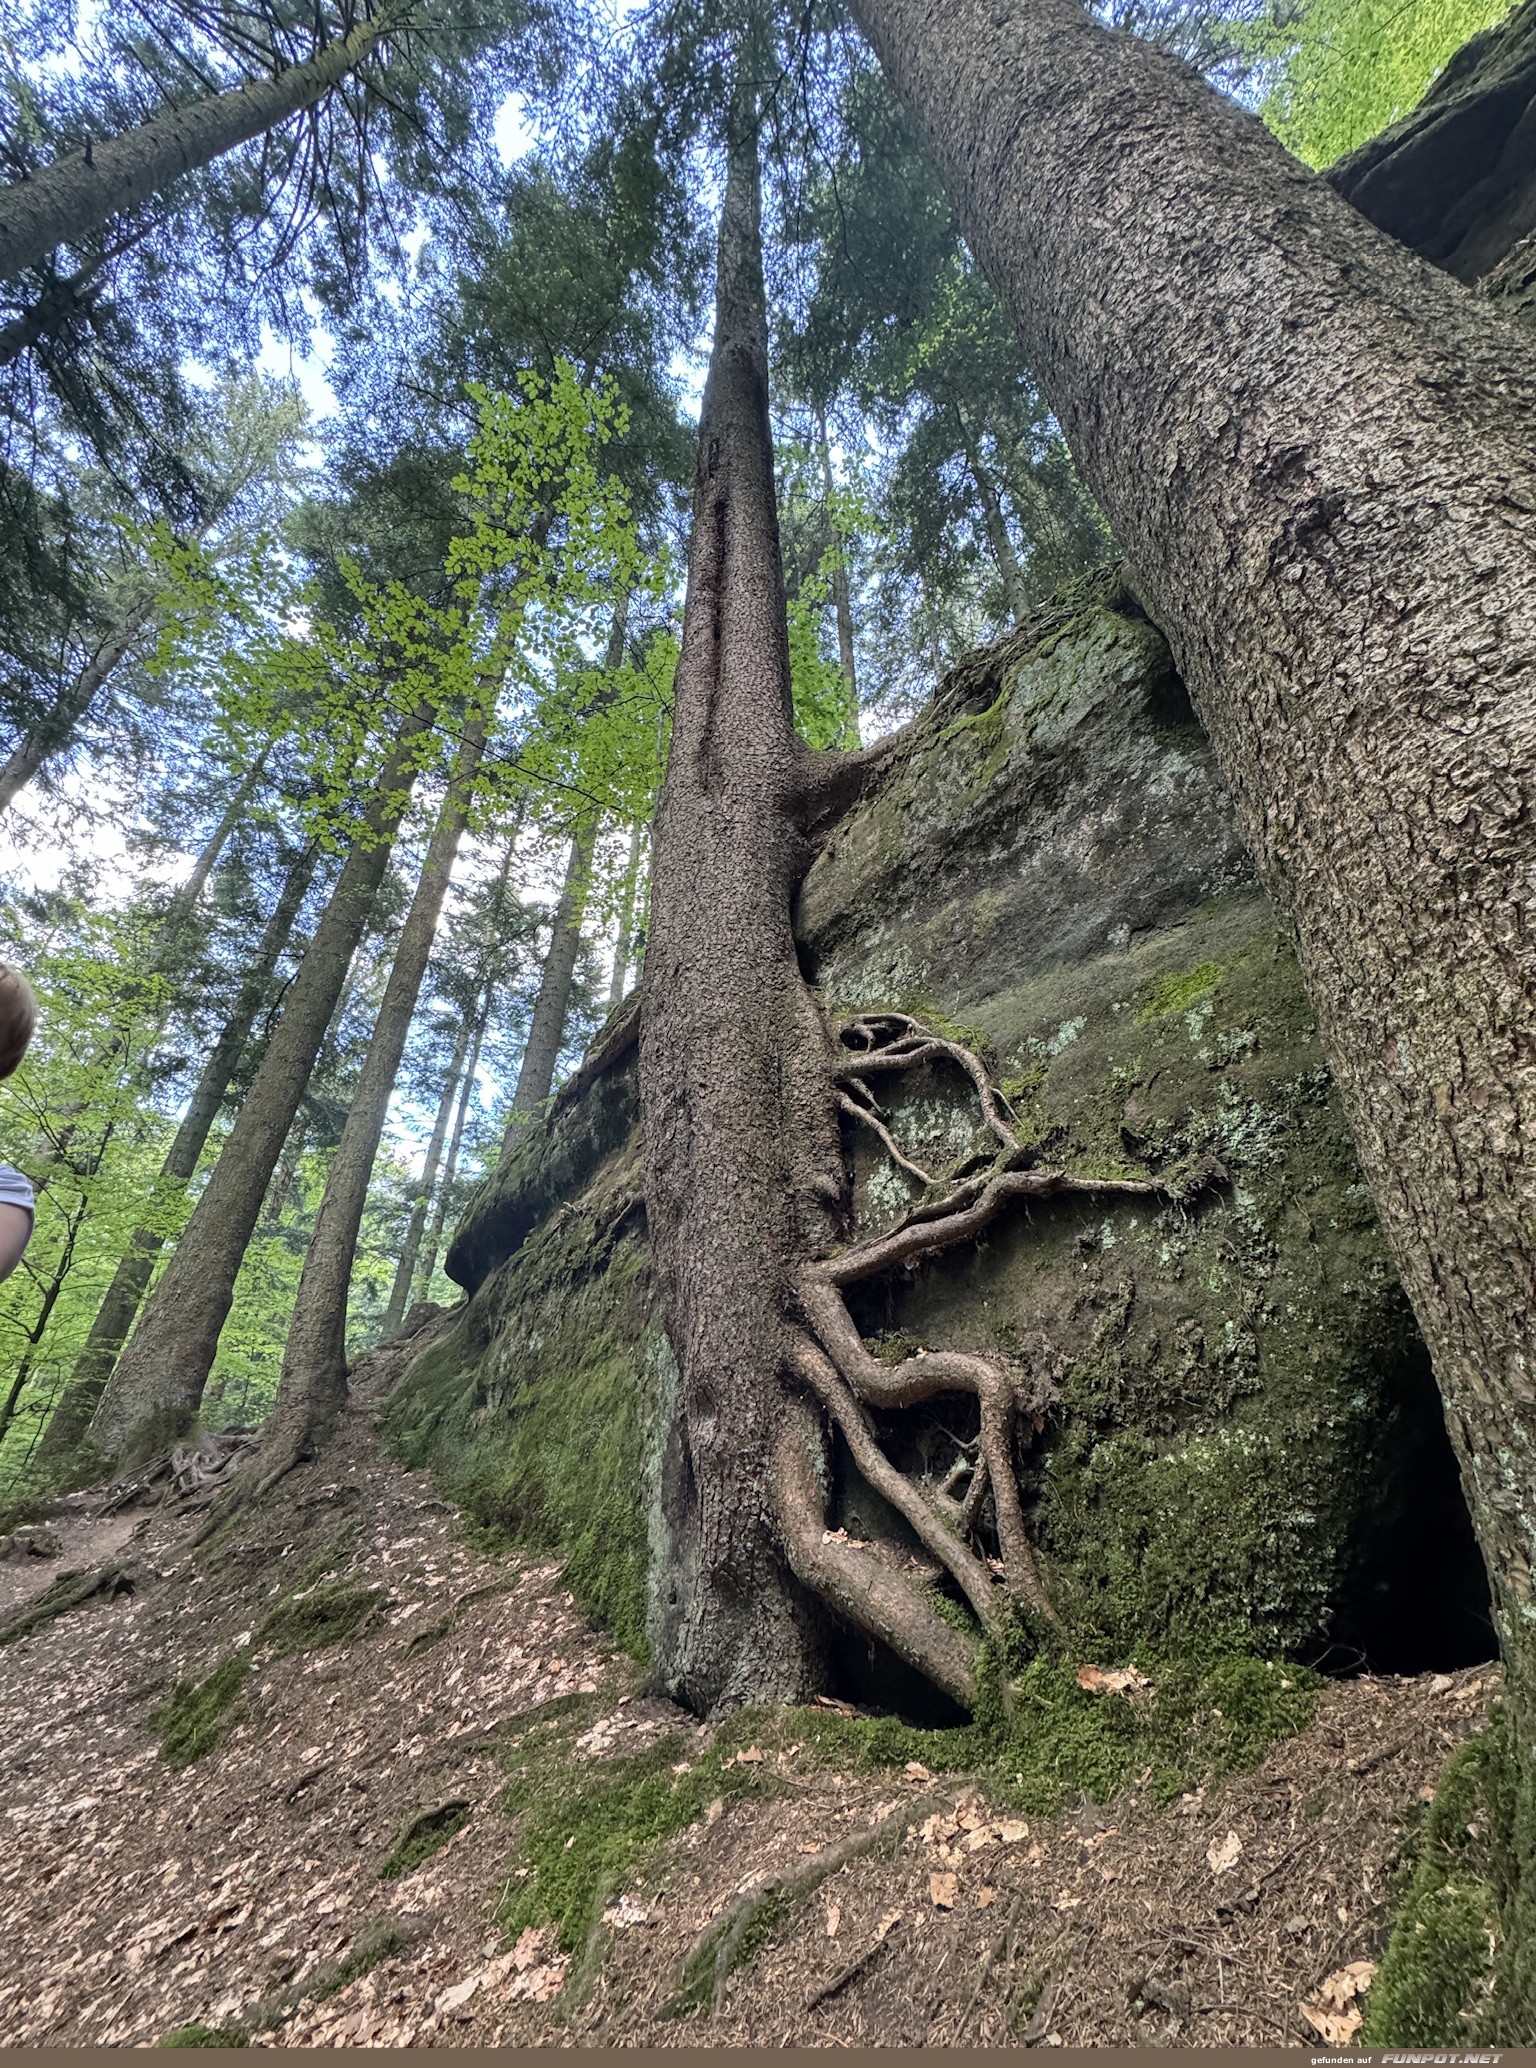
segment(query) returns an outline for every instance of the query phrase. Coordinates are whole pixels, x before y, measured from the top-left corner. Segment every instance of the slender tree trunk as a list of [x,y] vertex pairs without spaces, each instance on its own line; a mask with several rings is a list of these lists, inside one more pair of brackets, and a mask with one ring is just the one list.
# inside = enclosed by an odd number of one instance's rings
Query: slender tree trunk
[[1491,1578],[1526,1760],[1536,1725],[1536,943],[1529,907],[1536,860],[1536,348],[1503,316],[1381,234],[1192,71],[1128,36],[1108,34],[1068,0],[852,0],[855,13],[932,148],[970,244],[1008,309],[1036,374],[1177,658],[1233,791],[1265,882],[1290,921],[1324,1042],[1385,1227],[1432,1355]]
[[506,1140],[512,1141],[521,1123],[536,1114],[549,1094],[561,1051],[580,948],[582,921],[598,825],[597,815],[591,814],[578,821],[571,841],[562,888],[552,922],[550,938],[513,1097]]
[[427,1219],[458,1096],[472,1034],[472,1020],[468,1016],[460,1021],[423,1163],[382,1326],[382,1337],[387,1342],[397,1335],[405,1317]]
[[286,1344],[280,1381],[262,1447],[263,1485],[323,1443],[346,1399],[346,1329],[350,1280],[373,1166],[470,806],[494,709],[494,695],[479,698],[467,719],[412,902],[405,918],[363,1066],[331,1166],[305,1259]]
[[89,1200],[82,1196],[68,1219],[63,1246],[26,1339],[28,1346],[0,1412],[0,1445],[16,1413],[34,1362],[36,1349],[43,1337],[62,1291],[63,1286],[72,1269],[80,1230],[88,1214]]
[[979,439],[963,407],[957,404],[956,413],[960,424],[969,466],[982,507],[985,526],[995,562],[1003,585],[1007,607],[1013,620],[1021,619],[1028,607],[1022,574],[995,484],[981,455]]
[[[288,942],[318,865],[319,847],[312,842],[291,866],[225,1025],[207,1061],[160,1169],[160,1189],[167,1203],[180,1195],[193,1175]],[[111,1370],[132,1327],[166,1237],[158,1229],[137,1229],[95,1316],[84,1347],[50,1419],[38,1451],[40,1467],[71,1457],[85,1434]]]
[[153,613],[154,598],[148,591],[140,593],[98,644],[67,689],[61,693],[50,711],[29,731],[0,766],[0,813],[7,809],[21,790],[33,779],[46,760],[71,742],[77,728],[99,691],[131,649]]
[[176,932],[195,909],[212,873],[243,816],[247,805],[265,774],[270,742],[254,759],[231,794],[223,814],[196,858],[192,869],[173,897],[161,930],[161,939],[168,947],[173,945]]
[[630,827],[615,946],[607,1000],[608,1007],[611,1012],[626,996],[630,962],[634,941],[634,923],[644,828],[638,822]]
[[60,242],[76,243],[114,215],[137,206],[180,178],[319,102],[366,59],[403,9],[383,7],[307,60],[279,74],[189,105],[166,109],[134,129],[70,153],[27,178],[0,189],[0,278],[9,278],[42,260]]
[[484,1023],[482,1001],[488,981],[488,966],[498,950],[498,931],[518,835],[515,824],[508,837],[501,866],[489,900],[484,941],[477,956],[473,1008],[461,1021],[446,1077],[383,1323],[385,1341],[397,1334],[409,1308],[411,1291],[442,1158],[472,1041],[476,1058],[468,1065],[471,1078],[478,1058],[479,1033]]
[[181,1434],[195,1417],[233,1295],[239,1267],[360,939],[366,928],[409,796],[420,741],[433,719],[424,705],[405,722],[379,779],[364,821],[287,996],[253,1083],[184,1233],[103,1393],[88,1433],[88,1444],[103,1460],[131,1465]]
[[[598,813],[592,811],[576,821],[561,892],[553,919],[550,940],[515,1088],[506,1140],[510,1144],[522,1122],[537,1113],[550,1093],[563,1042],[581,941],[581,929],[599,823]],[[606,673],[613,676],[622,661],[628,614],[627,595],[615,610],[605,662]]]
[[841,668],[847,682],[850,719],[850,744],[857,744],[859,703],[856,659],[846,541],[832,517],[835,488],[826,416],[823,411],[818,417],[819,447],[824,493],[828,515],[828,539],[836,551],[831,580]]
[[458,1172],[469,1111],[473,1097],[482,1045],[494,1002],[495,985],[488,987],[476,1018],[451,1138],[430,1226],[427,1235],[415,1292],[417,1298],[427,1298],[436,1269]]

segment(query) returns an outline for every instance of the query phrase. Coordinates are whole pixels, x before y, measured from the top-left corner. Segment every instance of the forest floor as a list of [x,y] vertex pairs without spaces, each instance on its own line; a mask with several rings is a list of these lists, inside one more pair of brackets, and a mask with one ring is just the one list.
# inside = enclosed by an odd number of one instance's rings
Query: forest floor
[[[1408,1820],[1451,1751],[1483,1722],[1495,1672],[1333,1682],[1306,1730],[1274,1746],[1262,1765],[1157,1808],[1141,1794],[1040,1819],[1008,1815],[962,1776],[837,1769],[786,1726],[721,1758],[722,1738],[640,1692],[639,1670],[579,1618],[555,1564],[473,1549],[428,1481],[386,1457],[360,1404],[333,1446],[217,1541],[193,1547],[206,1495],[102,1516],[92,1495],[47,1520],[59,1552],[0,1565],[0,1625],[68,1568],[109,1560],[131,1571],[134,1592],[87,1602],[0,1649],[0,2031],[4,2044],[150,2044],[175,2027],[241,2024],[256,2045],[1315,2044],[1351,2030],[1353,1989],[1384,1941],[1393,1864]],[[765,1909],[718,1990],[680,2011],[676,1979],[698,1937],[756,1885],[794,1875],[796,1898]],[[183,1750],[203,1731],[218,1742],[186,1765],[171,1764],[150,1718],[176,1687],[217,1674],[217,1695],[179,1704]],[[528,1795],[538,1745],[560,1761],[553,1798]],[[574,1951],[528,1912],[552,1892]],[[692,1821],[654,1811],[698,1779]],[[572,1820],[583,1801],[613,1813],[612,1833]],[[605,1796],[606,1768],[641,1778]]]

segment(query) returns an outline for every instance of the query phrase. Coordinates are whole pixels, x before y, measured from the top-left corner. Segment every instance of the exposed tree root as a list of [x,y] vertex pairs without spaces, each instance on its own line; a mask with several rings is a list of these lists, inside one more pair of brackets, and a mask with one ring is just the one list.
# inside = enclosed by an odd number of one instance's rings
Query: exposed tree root
[[110,1600],[135,1591],[138,1577],[132,1568],[115,1563],[98,1569],[64,1573],[43,1593],[0,1629],[0,1647],[16,1642],[50,1621],[93,1599],[103,1598]]
[[[943,1061],[959,1068],[971,1082],[997,1154],[985,1169],[952,1175],[942,1196],[922,1198],[886,1233],[800,1264],[792,1281],[801,1326],[791,1337],[787,1360],[791,1377],[839,1433],[859,1474],[901,1516],[971,1609],[983,1635],[1000,1636],[1020,1610],[1034,1623],[1060,1627],[1030,1541],[1018,1484],[1018,1446],[1041,1432],[1054,1390],[995,1354],[922,1350],[891,1364],[869,1351],[846,1305],[845,1288],[978,1237],[1012,1200],[1086,1195],[1168,1196],[1157,1179],[1087,1179],[1031,1164],[1005,1099],[974,1052],[903,1013],[860,1015],[833,1030],[832,1070],[838,1110],[876,1136],[896,1167],[932,1194],[939,1183],[900,1148],[866,1080]],[[789,1563],[803,1583],[968,1707],[975,1699],[975,1646],[945,1620],[930,1598],[873,1548],[850,1543],[827,1529],[819,1430],[792,1415],[777,1455],[775,1488]],[[963,1444],[941,1484],[925,1487],[899,1470],[883,1452],[869,1410],[907,1410],[948,1392],[975,1399],[980,1429],[974,1444]]]
[[[951,1799],[929,1794],[909,1802],[864,1831],[858,1832],[744,1891],[699,1935],[679,1969],[675,2000],[682,2006],[709,1992],[717,2017],[723,2007],[726,1984],[731,1971],[750,1950],[759,1930],[804,1902],[824,1881],[854,1859],[895,1846],[911,1826],[945,1805]],[[855,1969],[833,1987],[843,1986]]]

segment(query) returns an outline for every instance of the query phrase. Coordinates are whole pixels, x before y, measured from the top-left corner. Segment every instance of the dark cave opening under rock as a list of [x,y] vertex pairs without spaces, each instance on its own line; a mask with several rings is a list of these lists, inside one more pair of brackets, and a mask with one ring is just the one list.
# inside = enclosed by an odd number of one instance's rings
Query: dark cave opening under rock
[[1362,1531],[1339,1600],[1327,1650],[1312,1663],[1331,1674],[1364,1671],[1394,1674],[1451,1671],[1492,1660],[1498,1651],[1487,1573],[1476,1538],[1427,1353],[1421,1348],[1401,1366],[1395,1384],[1398,1413],[1388,1440],[1390,1476],[1370,1528]]

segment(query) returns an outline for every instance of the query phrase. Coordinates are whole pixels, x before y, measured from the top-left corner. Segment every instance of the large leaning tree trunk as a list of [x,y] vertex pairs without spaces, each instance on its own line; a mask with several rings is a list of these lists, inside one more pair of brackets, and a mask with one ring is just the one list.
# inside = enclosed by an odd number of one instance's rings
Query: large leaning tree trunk
[[[669,760],[658,812],[639,1049],[647,1209],[656,1274],[678,1381],[662,1471],[664,1592],[654,1630],[660,1684],[703,1712],[746,1699],[798,1699],[825,1686],[832,1614],[878,1638],[963,1705],[973,1701],[979,1638],[1053,1620],[1026,1533],[1017,1483],[1018,1453],[1045,1402],[1037,1383],[1001,1359],[939,1351],[882,1363],[864,1344],[843,1297],[847,1287],[979,1233],[1014,1200],[1081,1190],[1152,1193],[1151,1181],[1081,1182],[1033,1164],[971,1052],[901,1015],[865,1016],[831,1027],[798,970],[791,899],[820,836],[893,747],[814,755],[794,733],[770,432],[755,123],[737,111],[721,225],[715,337],[701,415],[688,585]],[[998,1150],[992,1163],[933,1180],[904,1158],[886,1126],[870,1082],[931,1063],[968,1076]],[[943,1615],[914,1579],[828,1526],[826,1464],[834,1427],[855,1469],[907,1519],[943,1576],[963,1626]],[[901,1411],[945,1393],[970,1398],[979,1425],[968,1485],[927,1489],[901,1475],[883,1451],[868,1410]],[[891,1231],[868,1242],[851,1241],[842,1124],[867,1127],[927,1193]]]
[[303,1265],[277,1392],[265,1429],[258,1463],[230,1485],[233,1499],[258,1498],[299,1461],[313,1454],[331,1430],[347,1396],[346,1329],[350,1281],[373,1166],[471,804],[505,663],[468,713],[417,885],[402,927],[365,1058],[329,1172]]
[[132,130],[68,153],[34,174],[0,189],[0,279],[11,277],[40,262],[61,242],[76,242],[115,215],[138,206],[179,178],[314,106],[363,63],[407,9],[383,5],[305,61],[277,74],[184,106],[166,109]]
[[1176,656],[1230,783],[1265,883],[1290,921],[1325,1046],[1384,1225],[1431,1352],[1490,1577],[1528,1765],[1536,1729],[1536,462],[1536,348],[1471,293],[1374,229],[1242,111],[1151,47],[1100,28],[1071,0],[851,0],[855,14],[932,148],[968,239],[1010,313],[1034,370]]
[[[192,1096],[164,1158],[159,1175],[162,1195],[179,1196],[192,1178],[290,938],[319,861],[318,843],[311,843],[293,860],[226,1022],[205,1063]],[[107,1380],[134,1323],[166,1236],[156,1228],[138,1228],[104,1295],[72,1374],[51,1416],[36,1455],[39,1471],[70,1460],[84,1436]]]
[[422,738],[432,724],[433,712],[423,703],[405,720],[376,783],[360,829],[296,974],[255,1077],[181,1238],[103,1392],[85,1439],[83,1463],[130,1466],[162,1450],[194,1422],[231,1302],[238,1271],[357,948],[375,904],[414,779]]

